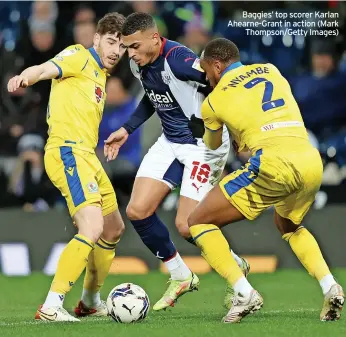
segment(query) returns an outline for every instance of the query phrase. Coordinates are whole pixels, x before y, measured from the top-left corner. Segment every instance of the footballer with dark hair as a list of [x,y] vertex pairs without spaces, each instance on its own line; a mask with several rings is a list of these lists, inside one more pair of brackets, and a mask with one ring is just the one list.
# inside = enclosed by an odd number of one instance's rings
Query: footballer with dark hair
[[202,116],[205,128],[203,139],[208,148],[217,149],[223,144],[222,131],[226,125],[236,143],[238,151],[246,150],[251,152],[251,157],[246,165],[222,179],[205,197],[190,215],[188,220],[191,234],[209,264],[234,288],[235,292],[229,312],[224,318],[224,323],[238,323],[247,315],[259,310],[263,304],[263,299],[247,280],[229,251],[229,246],[220,229],[224,226],[244,219],[253,220],[270,207],[274,206],[274,221],[283,239],[288,242],[292,250],[308,272],[312,276],[319,282],[324,296],[324,300],[320,316],[321,321],[335,321],[339,319],[344,302],[344,293],[342,288],[333,277],[314,237],[302,224],[305,216],[313,203],[322,181],[323,166],[319,152],[311,144],[299,108],[292,94],[289,84],[273,64],[259,64],[243,65],[240,61],[239,50],[233,42],[224,38],[218,38],[208,43],[201,57],[201,65],[214,89],[202,104]]
[[[199,279],[186,265],[172,242],[167,228],[155,212],[165,197],[176,187],[181,186],[179,203],[175,223],[180,234],[189,242],[194,244],[189,231],[187,221],[189,215],[203,197],[219,181],[227,159],[229,147],[229,136],[225,128],[223,146],[214,151],[207,148],[200,137],[194,137],[189,127],[191,116],[195,115],[200,116],[201,104],[210,90],[205,73],[200,66],[200,60],[191,50],[177,42],[160,37],[155,21],[151,15],[144,13],[133,13],[127,17],[122,29],[123,44],[127,49],[133,75],[139,79],[144,89],[145,94],[133,116],[121,128],[110,135],[105,145],[105,152],[110,160],[115,159],[119,149],[131,133],[152,116],[156,112],[161,121],[163,133],[145,156],[138,171],[127,211],[127,215],[143,242],[157,258],[164,262],[170,274],[170,285],[162,297],[154,306],[153,310],[161,310],[173,305],[180,296],[199,287]],[[248,262],[231,252],[246,276],[249,270]],[[233,289],[228,286],[226,298],[227,306],[233,295]]]

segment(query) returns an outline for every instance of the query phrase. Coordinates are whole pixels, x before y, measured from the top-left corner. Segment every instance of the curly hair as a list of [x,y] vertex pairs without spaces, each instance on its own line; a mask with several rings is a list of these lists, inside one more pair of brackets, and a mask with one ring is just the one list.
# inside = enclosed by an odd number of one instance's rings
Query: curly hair
[[103,18],[101,18],[98,22],[96,30],[96,33],[103,35],[108,34],[106,33],[113,34],[118,33],[117,36],[121,35],[122,28],[125,21],[125,17],[121,14],[117,12],[107,13]]
[[238,47],[231,41],[225,38],[216,38],[209,42],[204,49],[203,58],[207,60],[211,59],[220,61],[224,63],[234,62],[240,60],[240,55]]

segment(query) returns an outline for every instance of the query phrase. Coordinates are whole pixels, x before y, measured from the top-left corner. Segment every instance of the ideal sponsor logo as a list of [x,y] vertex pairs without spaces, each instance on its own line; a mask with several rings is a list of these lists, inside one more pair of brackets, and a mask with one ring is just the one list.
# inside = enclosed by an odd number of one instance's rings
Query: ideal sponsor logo
[[164,92],[166,93],[160,94],[155,93],[153,89],[150,91],[146,90],[146,94],[147,94],[150,100],[153,104],[155,108],[159,108],[166,109],[175,107],[173,105],[174,102],[169,92],[168,91]]
[[168,91],[165,92],[165,94],[156,94],[152,89],[150,92],[146,91],[149,98],[152,102],[163,103],[173,103],[173,101]]

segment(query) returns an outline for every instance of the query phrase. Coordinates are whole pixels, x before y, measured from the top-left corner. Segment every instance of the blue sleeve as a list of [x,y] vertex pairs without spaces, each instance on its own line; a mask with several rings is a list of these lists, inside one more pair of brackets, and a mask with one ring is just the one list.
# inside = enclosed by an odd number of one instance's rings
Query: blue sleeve
[[167,53],[167,61],[170,67],[174,74],[179,80],[186,81],[194,81],[203,85],[208,85],[205,72],[202,70],[199,64],[199,58],[192,51],[187,48],[183,46],[177,46]]
[[130,118],[123,126],[130,135],[132,133],[154,114],[155,110],[149,99],[147,95],[145,94],[137,107],[135,111]]

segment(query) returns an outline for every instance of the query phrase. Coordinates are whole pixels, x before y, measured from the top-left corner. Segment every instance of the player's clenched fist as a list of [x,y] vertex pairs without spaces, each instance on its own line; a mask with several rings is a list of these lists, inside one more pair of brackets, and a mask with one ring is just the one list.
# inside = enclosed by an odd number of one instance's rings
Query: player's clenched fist
[[107,159],[107,161],[114,160],[117,156],[119,152],[120,147],[125,143],[129,135],[127,131],[123,127],[118,130],[112,133],[105,142],[104,149],[104,154]]
[[20,87],[25,88],[27,87],[29,82],[27,78],[21,75],[19,75],[12,77],[9,81],[7,87],[9,92],[13,92],[20,88]]

